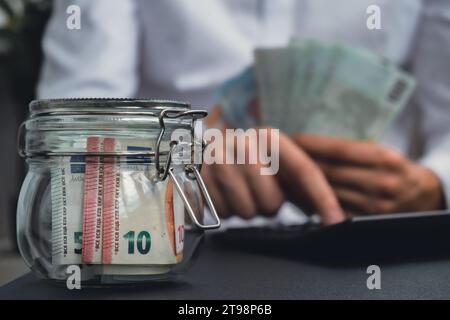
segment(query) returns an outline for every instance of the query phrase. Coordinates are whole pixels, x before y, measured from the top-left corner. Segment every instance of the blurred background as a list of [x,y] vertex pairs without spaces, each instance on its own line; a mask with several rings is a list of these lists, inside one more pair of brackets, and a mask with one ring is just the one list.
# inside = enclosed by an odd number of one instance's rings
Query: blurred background
[[[263,123],[283,130],[295,142],[283,150],[298,161],[298,147],[317,162],[333,168],[302,185],[296,177],[304,173],[299,167],[281,166],[280,182],[271,184],[279,195],[276,207],[273,189],[266,189],[267,196],[255,197],[249,173],[234,169],[237,176],[244,175],[243,192],[237,192],[236,184],[220,183],[220,166],[204,166],[211,179],[204,178],[214,201],[225,204],[218,213],[234,214],[226,222],[247,223],[240,218],[250,218],[263,212],[278,213],[279,221],[298,222],[298,208],[309,205],[298,190],[320,191],[316,183],[332,182],[328,192],[335,191],[337,199],[348,214],[374,214],[439,210],[447,208],[450,201],[450,112],[450,70],[448,60],[450,53],[450,1],[432,0],[346,0],[345,5],[328,0],[199,0],[186,2],[182,0],[153,1],[99,0],[0,0],[0,128],[1,132],[0,173],[3,189],[0,195],[0,286],[28,270],[18,255],[16,240],[16,205],[20,187],[25,175],[25,163],[17,154],[16,138],[18,129],[27,114],[28,103],[39,94],[39,98],[90,97],[134,97],[188,101],[195,107],[210,108],[210,126],[221,126],[226,123],[236,128],[244,128]],[[69,28],[70,9],[73,4],[79,4],[83,12],[83,28]],[[352,139],[363,143],[373,139],[380,144],[353,144],[336,140],[317,140],[313,137],[297,137],[298,133]],[[389,146],[399,152],[394,170],[382,165]],[[384,27],[371,28],[371,6],[379,7]],[[313,197],[322,214],[336,212],[335,208],[324,208],[322,195]],[[343,146],[358,156],[345,158],[346,153],[329,146]],[[271,218],[258,216],[249,222],[272,223]],[[242,214],[245,201],[255,209],[249,215]],[[395,180],[395,186],[388,193],[381,180],[387,183]],[[44,43],[46,62],[44,66],[42,45],[44,29],[48,30]],[[263,207],[264,198],[270,199],[269,208],[255,212]],[[378,135],[369,130],[373,125]],[[37,91],[39,75],[42,79]]]
[[27,270],[18,254],[15,237],[15,216],[17,200],[21,183],[23,179],[25,167],[22,161],[18,157],[16,149],[16,141],[17,129],[26,116],[28,104],[35,96],[35,88],[40,68],[42,58],[41,49],[41,40],[44,28],[50,14],[52,0],[0,0],[0,105],[1,109],[0,126],[0,144],[3,148],[0,152],[0,175],[3,186],[0,196],[0,285],[13,279]]

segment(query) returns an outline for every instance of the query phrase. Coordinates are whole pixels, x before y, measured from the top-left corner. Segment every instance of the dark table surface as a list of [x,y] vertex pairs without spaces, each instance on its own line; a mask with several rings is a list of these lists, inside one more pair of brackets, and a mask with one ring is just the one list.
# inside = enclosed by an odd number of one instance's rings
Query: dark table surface
[[[366,259],[351,261],[320,261],[295,255],[279,255],[267,252],[237,249],[223,244],[208,236],[197,261],[190,271],[184,276],[183,280],[172,283],[155,283],[133,288],[114,288],[69,290],[38,279],[30,273],[11,282],[0,288],[0,299],[409,299],[429,299],[450,298],[450,257],[402,259],[391,258],[373,261]],[[369,290],[366,285],[367,276],[366,269],[371,264],[378,264],[381,269],[381,290]]]

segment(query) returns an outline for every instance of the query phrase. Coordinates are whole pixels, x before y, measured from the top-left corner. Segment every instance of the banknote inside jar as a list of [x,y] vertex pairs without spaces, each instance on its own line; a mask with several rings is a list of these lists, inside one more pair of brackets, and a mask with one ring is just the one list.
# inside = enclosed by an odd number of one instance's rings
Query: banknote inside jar
[[[173,187],[173,183],[169,178],[161,181],[155,179],[155,166],[149,156],[92,156],[88,153],[113,153],[118,150],[139,151],[151,150],[150,141],[97,136],[87,137],[86,146],[87,156],[66,156],[54,157],[51,169],[52,233],[52,264],[56,266],[76,264],[90,265],[95,275],[153,275],[166,273],[183,260],[184,238],[185,224],[185,212],[183,202]],[[183,182],[186,192],[197,212],[202,212],[203,205],[194,183],[185,177],[183,168],[174,166],[174,170]]]

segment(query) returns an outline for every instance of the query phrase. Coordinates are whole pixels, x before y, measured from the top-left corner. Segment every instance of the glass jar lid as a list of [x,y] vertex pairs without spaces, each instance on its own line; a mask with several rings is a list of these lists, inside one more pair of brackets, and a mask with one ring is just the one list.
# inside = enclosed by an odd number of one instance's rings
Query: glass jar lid
[[30,113],[30,118],[38,116],[73,114],[95,114],[104,115],[109,114],[152,115],[157,116],[163,110],[168,108],[173,109],[186,110],[191,109],[190,104],[184,102],[165,100],[139,99],[98,98],[88,99],[90,98],[75,98],[71,99],[55,99],[35,100],[31,102],[29,107]]

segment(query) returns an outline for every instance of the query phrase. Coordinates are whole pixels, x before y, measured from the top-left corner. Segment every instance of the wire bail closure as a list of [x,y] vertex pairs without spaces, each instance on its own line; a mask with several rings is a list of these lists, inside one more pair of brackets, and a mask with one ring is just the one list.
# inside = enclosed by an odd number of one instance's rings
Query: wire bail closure
[[[176,178],[173,167],[171,167],[171,160],[173,151],[178,142],[176,141],[171,141],[170,146],[171,148],[164,168],[160,166],[159,158],[160,152],[160,146],[165,130],[164,118],[179,118],[188,116],[192,117],[191,132],[193,136],[194,124],[195,120],[203,118],[207,115],[207,111],[195,110],[182,111],[170,109],[163,109],[159,115],[160,131],[156,144],[155,157],[155,163],[158,180],[165,180],[169,174],[186,207],[188,213],[195,225],[199,228],[208,230],[209,229],[215,229],[220,227],[221,223],[205,184],[199,172],[201,168],[201,165],[190,164],[185,166],[185,174],[191,179],[196,180],[205,199],[209,209],[215,221],[212,225],[206,225],[199,222],[186,195],[185,194],[181,185]],[[202,140],[202,153],[206,145]]]

